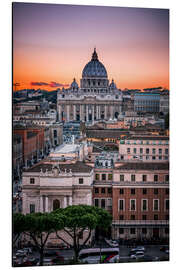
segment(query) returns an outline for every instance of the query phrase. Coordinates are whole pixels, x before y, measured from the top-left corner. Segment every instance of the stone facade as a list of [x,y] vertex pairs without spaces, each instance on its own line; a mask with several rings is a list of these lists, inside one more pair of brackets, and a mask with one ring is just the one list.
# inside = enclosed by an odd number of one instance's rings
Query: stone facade
[[107,120],[117,118],[121,114],[122,108],[122,94],[120,90],[118,90],[113,80],[110,84],[108,79],[106,70],[104,66],[98,59],[97,54],[95,49],[91,60],[83,69],[80,89],[75,79],[74,80],[69,89],[58,91],[57,98],[57,109],[58,113],[59,121],[63,121],[67,122],[69,121],[76,120],[86,122],[93,122],[97,120],[103,119]]

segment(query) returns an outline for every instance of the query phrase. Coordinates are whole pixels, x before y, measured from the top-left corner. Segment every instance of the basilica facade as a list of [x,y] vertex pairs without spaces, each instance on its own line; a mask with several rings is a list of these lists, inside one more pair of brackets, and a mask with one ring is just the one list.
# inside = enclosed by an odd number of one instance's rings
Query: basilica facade
[[111,83],[109,83],[108,77],[106,69],[103,64],[99,61],[96,49],[94,49],[91,60],[85,66],[82,72],[82,78],[80,81],[80,88],[74,77],[74,79],[69,89],[63,89],[58,91],[57,98],[57,108],[59,121],[63,121],[65,122],[72,121],[93,122],[98,120],[102,120],[117,119],[121,113],[122,109],[122,92],[118,90],[115,84],[113,78]]

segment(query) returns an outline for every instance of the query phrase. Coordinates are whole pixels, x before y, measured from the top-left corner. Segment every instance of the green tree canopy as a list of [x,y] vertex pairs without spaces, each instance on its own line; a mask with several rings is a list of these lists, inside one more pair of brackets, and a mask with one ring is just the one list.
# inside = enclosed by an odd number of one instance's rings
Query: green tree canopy
[[60,220],[63,220],[64,227],[63,230],[60,222],[60,227],[56,226],[56,229],[55,227],[57,237],[67,244],[67,245],[71,245],[61,236],[60,235],[58,231],[62,230],[66,233],[71,237],[73,241],[73,245],[70,246],[74,249],[75,257],[75,261],[77,261],[79,250],[80,252],[80,237],[84,231],[84,230],[89,231],[87,236],[82,245],[86,244],[90,238],[92,233],[92,230],[98,227],[100,228],[107,229],[111,224],[112,220],[112,216],[105,210],[97,207],[85,205],[75,205],[73,206],[69,206],[66,208],[62,209],[58,209],[51,213],[51,214],[56,216],[57,219],[60,218]]

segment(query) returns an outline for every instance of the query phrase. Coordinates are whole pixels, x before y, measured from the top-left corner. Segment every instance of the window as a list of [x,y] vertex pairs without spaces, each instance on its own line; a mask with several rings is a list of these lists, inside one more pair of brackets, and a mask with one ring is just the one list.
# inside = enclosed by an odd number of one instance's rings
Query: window
[[97,207],[99,207],[99,199],[94,199],[94,205]]
[[105,188],[101,188],[101,193],[105,194]]
[[169,199],[166,199],[165,202],[165,209],[166,211],[169,210]]
[[140,154],[144,153],[143,152],[143,148],[140,148]]
[[153,202],[153,209],[154,211],[158,211],[159,209],[159,200],[158,199],[154,199]]
[[120,215],[119,218],[119,220],[124,220],[124,215]]
[[60,208],[60,201],[56,199],[54,200],[53,201],[53,211]]
[[133,151],[133,153],[136,153],[136,148],[134,148]]
[[159,160],[162,160],[162,156],[159,156]]
[[142,206],[141,207],[142,211],[147,211],[148,209],[148,203],[147,199],[142,199]]
[[145,187],[142,191],[143,195],[147,194],[147,189]]
[[159,151],[159,155],[162,155],[162,149],[160,147]]
[[108,193],[111,194],[112,192],[112,188],[108,188]]
[[149,154],[149,148],[146,148],[146,154]]
[[136,232],[135,228],[130,228],[130,234],[135,234]]
[[35,213],[35,204],[30,204],[30,213]]
[[147,154],[146,156],[146,160],[149,160],[149,156]]
[[147,220],[147,215],[142,215],[142,220]]
[[119,228],[119,234],[124,234],[124,228]]
[[112,174],[108,174],[108,180],[112,180]]
[[154,182],[158,182],[158,175],[154,175]]
[[119,202],[119,210],[123,211],[124,209],[124,199],[120,199]]
[[105,208],[105,199],[101,199],[101,208]]
[[154,190],[154,195],[157,195],[158,193],[158,189],[156,187]]
[[95,188],[95,193],[98,194],[99,192],[99,188]]
[[158,215],[156,213],[154,216],[154,220],[158,220]]
[[142,234],[146,235],[147,233],[147,228],[142,228]]
[[152,160],[156,160],[156,156],[152,156]]
[[147,175],[143,175],[142,177],[142,181],[145,182],[147,181]]
[[152,154],[156,154],[156,149],[154,147],[152,150]]
[[165,175],[165,181],[168,182],[169,182],[169,175]]
[[120,193],[121,195],[124,194],[124,189],[120,189],[119,191],[119,195]]
[[165,234],[169,234],[169,228],[165,228]]
[[124,181],[124,175],[120,175],[120,181]]
[[106,180],[106,174],[102,174],[102,180]]
[[136,209],[136,200],[134,199],[130,199],[130,209],[131,211],[135,211]]
[[99,180],[99,174],[95,174],[95,180]]
[[83,178],[79,178],[79,184],[83,184]]
[[30,178],[30,184],[35,184],[35,179],[34,178]]
[[165,190],[165,194],[168,195],[169,195],[169,188],[166,188]]
[[165,150],[165,154],[168,155],[169,153],[169,151],[167,147]]
[[135,175],[131,175],[131,181],[134,182],[135,180]]
[[135,220],[135,215],[131,215],[131,220]]
[[135,188],[131,189],[131,195],[135,195],[135,189],[133,189]]
[[127,148],[127,152],[129,155],[130,151],[130,148]]

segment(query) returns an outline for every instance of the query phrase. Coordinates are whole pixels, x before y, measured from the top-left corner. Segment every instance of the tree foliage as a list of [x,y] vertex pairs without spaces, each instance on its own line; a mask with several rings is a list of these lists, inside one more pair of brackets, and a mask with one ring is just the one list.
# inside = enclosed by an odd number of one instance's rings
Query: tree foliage
[[58,209],[51,213],[54,215],[58,218],[58,217],[63,220],[64,228],[56,226],[56,233],[57,237],[63,241],[68,245],[70,244],[61,236],[60,235],[58,231],[62,230],[69,235],[72,239],[73,244],[69,246],[71,246],[74,250],[75,256],[75,261],[77,261],[79,250],[80,252],[80,237],[85,230],[89,232],[88,233],[87,237],[83,240],[82,246],[86,244],[90,238],[92,233],[92,230],[98,227],[100,228],[107,229],[110,225],[112,221],[112,217],[111,216],[106,210],[92,206],[84,205],[76,205],[72,206],[68,206],[67,208],[62,209]]

